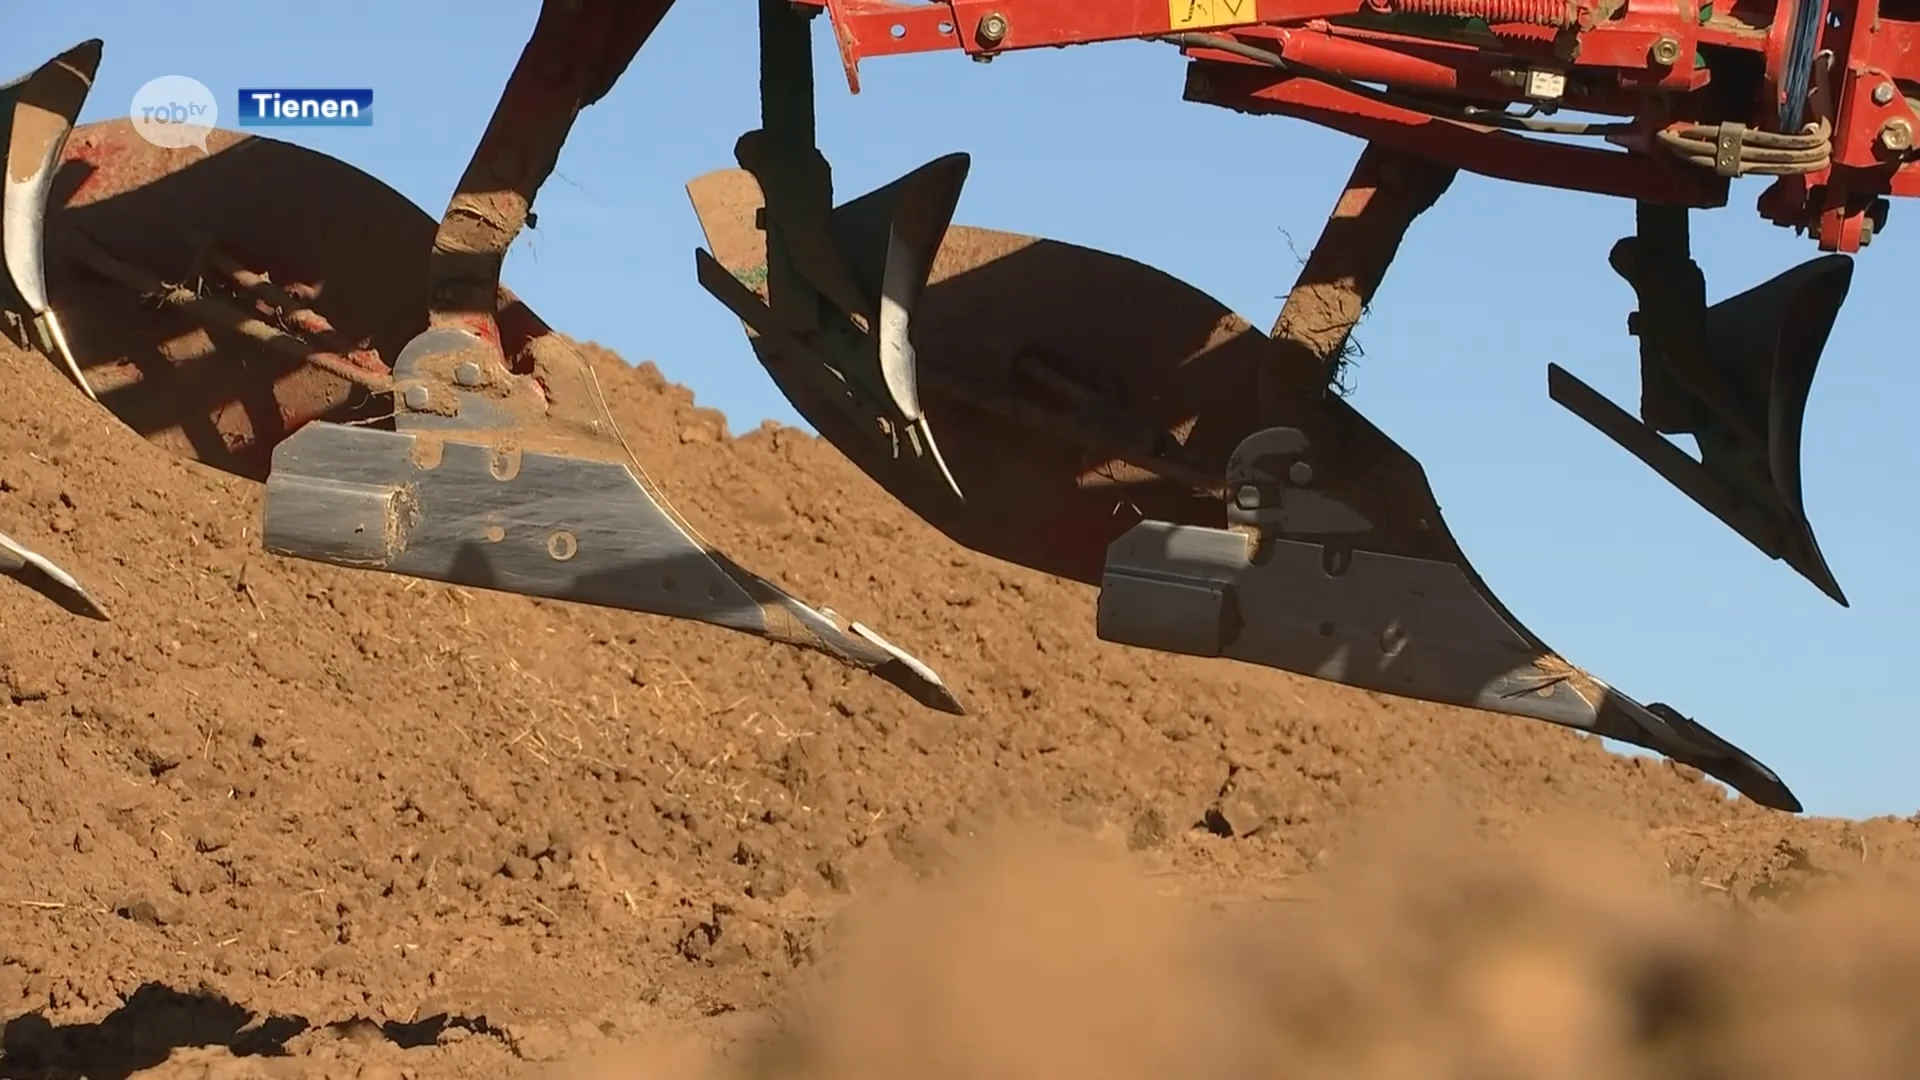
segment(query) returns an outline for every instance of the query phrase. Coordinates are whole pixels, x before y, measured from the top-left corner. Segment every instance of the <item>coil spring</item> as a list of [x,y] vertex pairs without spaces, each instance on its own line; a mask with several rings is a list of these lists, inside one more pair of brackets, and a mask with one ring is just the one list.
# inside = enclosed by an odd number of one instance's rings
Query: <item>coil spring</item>
[[[1655,133],[1657,141],[1689,164],[1710,169],[1723,176],[1767,175],[1772,176],[1803,175],[1823,171],[1831,166],[1832,147],[1830,122],[1822,118],[1797,135],[1751,130],[1737,124],[1675,123]],[[1725,161],[1721,152],[1724,140],[1734,152]]]
[[1577,26],[1580,6],[1572,0],[1385,0],[1371,5],[1378,9],[1402,14],[1464,18],[1478,18],[1492,24],[1515,23],[1561,28]]

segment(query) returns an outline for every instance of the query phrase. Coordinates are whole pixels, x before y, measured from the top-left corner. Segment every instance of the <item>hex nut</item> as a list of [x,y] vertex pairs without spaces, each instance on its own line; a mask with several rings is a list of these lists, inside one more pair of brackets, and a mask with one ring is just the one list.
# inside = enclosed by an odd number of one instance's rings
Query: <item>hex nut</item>
[[981,45],[988,47],[996,47],[1004,41],[1009,31],[1008,21],[1004,14],[997,12],[990,12],[979,20],[976,27],[976,38]]
[[1913,147],[1914,135],[1912,124],[1905,118],[1897,117],[1886,122],[1882,127],[1879,134],[1880,144],[1887,150],[1897,152],[1905,152]]

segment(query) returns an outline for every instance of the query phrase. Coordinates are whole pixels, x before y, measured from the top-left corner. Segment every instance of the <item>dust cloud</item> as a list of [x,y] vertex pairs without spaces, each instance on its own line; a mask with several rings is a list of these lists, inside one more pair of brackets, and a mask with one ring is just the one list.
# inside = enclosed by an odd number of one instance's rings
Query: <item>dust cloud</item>
[[[704,1080],[1467,1080],[1685,1080],[1910,1077],[1920,1059],[1920,927],[1910,883],[1858,877],[1772,903],[1738,903],[1684,879],[1648,872],[1646,860],[1592,825],[1556,820],[1496,838],[1398,820],[1370,830],[1337,866],[1294,894],[1244,902],[1185,894],[1118,852],[1063,830],[982,840],[937,877],[875,898],[847,912],[832,957],[793,993],[774,1028],[698,1065]],[[694,1076],[694,1056],[631,1051],[605,1077]]]

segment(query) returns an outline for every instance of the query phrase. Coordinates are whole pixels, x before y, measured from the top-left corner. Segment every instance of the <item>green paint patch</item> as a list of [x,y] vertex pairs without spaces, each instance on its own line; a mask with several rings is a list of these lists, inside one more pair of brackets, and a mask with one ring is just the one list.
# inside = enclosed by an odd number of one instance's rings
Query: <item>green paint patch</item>
[[766,283],[769,276],[768,266],[764,263],[756,266],[732,272],[736,279],[750,288],[757,287]]

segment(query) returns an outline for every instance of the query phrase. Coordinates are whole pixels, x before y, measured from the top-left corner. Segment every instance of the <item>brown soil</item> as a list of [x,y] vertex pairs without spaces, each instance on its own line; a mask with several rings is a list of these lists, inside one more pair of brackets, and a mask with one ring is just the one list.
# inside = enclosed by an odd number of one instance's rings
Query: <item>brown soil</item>
[[[43,360],[8,351],[0,417],[0,527],[76,571],[116,616],[89,624],[2,580],[0,871],[0,1077],[499,1077],[604,1068],[639,1077],[677,1068],[658,1039],[690,1034],[696,1059],[729,1075],[870,1077],[1477,1076],[1893,1076],[1915,1057],[1917,946],[1896,916],[1811,911],[1773,919],[1814,886],[1920,868],[1916,822],[1794,820],[1730,799],[1695,773],[1538,724],[1416,705],[1221,662],[1144,654],[1093,640],[1092,590],[974,556],[918,522],[822,442],[770,425],[736,440],[684,390],[596,351],[602,378],[634,448],[697,528],[751,569],[869,624],[934,665],[975,711],[946,717],[831,661],[703,627],[279,560],[257,550],[258,488],[168,455],[85,402]],[[1604,823],[1572,850],[1621,845],[1623,862],[1567,869],[1524,848],[1539,822],[1571,817]],[[1382,860],[1356,830],[1412,811],[1431,824]],[[771,1045],[749,1035],[775,1014],[795,1037]]]

